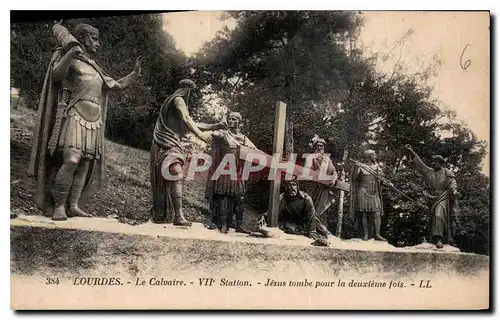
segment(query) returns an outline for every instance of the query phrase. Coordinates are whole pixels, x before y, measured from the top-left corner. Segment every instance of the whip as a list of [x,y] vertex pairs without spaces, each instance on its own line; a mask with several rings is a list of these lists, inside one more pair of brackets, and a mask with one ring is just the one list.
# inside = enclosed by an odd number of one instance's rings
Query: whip
[[392,189],[405,198],[416,205],[426,210],[430,209],[426,206],[417,201],[410,197],[402,191],[395,187],[393,183],[391,181],[384,177],[380,175],[374,170],[365,164],[356,160],[349,158],[350,161],[359,166],[374,176],[385,184],[391,187]]

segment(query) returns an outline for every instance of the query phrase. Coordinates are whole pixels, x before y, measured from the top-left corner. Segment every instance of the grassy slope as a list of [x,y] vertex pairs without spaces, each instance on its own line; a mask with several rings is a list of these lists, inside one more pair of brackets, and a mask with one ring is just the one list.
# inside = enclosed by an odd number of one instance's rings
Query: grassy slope
[[[149,152],[132,148],[106,140],[107,160],[107,180],[104,188],[97,193],[94,200],[82,207],[96,216],[126,218],[139,222],[146,222],[149,218],[149,209],[151,205],[149,174]],[[42,214],[35,206],[32,198],[35,191],[35,183],[33,178],[26,175],[28,166],[32,141],[32,132],[35,125],[36,113],[32,110],[21,107],[11,110],[11,211],[26,214]],[[206,222],[209,218],[208,204],[204,199],[204,187],[206,182],[202,179],[185,182],[184,190],[184,210],[187,218],[196,222]],[[255,213],[251,212],[246,218],[253,220]]]

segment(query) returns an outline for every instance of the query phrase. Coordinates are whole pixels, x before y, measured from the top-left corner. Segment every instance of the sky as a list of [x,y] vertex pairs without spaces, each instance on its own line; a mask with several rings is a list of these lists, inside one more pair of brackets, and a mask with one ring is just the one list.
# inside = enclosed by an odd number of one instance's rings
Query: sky
[[[444,106],[456,111],[458,119],[465,122],[478,138],[487,142],[489,151],[490,123],[490,74],[489,13],[471,12],[422,12],[418,11],[406,12],[363,11],[365,22],[360,34],[360,43],[374,52],[388,52],[411,28],[412,34],[401,50],[395,50],[392,58],[379,65],[382,70],[389,71],[393,69],[400,54],[410,73],[417,71],[417,60],[427,64],[434,56],[441,61],[437,76],[429,81],[434,87],[433,98],[440,100]],[[219,20],[220,11],[199,11],[198,12],[170,13],[164,15],[165,28],[174,38],[178,47],[187,54],[193,54],[201,47],[204,41],[210,41],[221,28],[228,23]],[[483,162],[483,173],[489,175],[489,153]],[[234,26],[234,22],[229,22],[229,27]]]

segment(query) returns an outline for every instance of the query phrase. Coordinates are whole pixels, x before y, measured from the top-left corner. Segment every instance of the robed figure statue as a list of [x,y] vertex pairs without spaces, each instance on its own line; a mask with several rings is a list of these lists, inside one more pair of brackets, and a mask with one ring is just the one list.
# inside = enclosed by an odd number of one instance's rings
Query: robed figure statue
[[434,202],[430,209],[431,213],[429,228],[429,235],[431,242],[435,244],[437,248],[444,248],[443,243],[453,244],[453,230],[456,220],[455,220],[459,210],[457,198],[458,192],[458,188],[454,172],[449,169],[444,167],[446,161],[441,155],[435,155],[431,157],[432,160],[431,167],[427,166],[415,152],[410,145],[405,146],[412,156],[412,161],[417,171],[421,173],[427,185],[433,191],[430,195]]
[[[243,227],[244,199],[246,188],[246,183],[243,176],[244,160],[239,159],[238,148],[242,146],[253,149],[257,149],[250,139],[240,131],[242,124],[242,117],[240,113],[236,112],[231,112],[228,116],[228,130],[223,130],[215,131],[212,136],[212,146],[211,150],[212,164],[209,171],[205,192],[205,197],[209,202],[212,213],[212,223],[215,224],[221,233],[227,233],[230,227],[234,227],[235,231],[241,233],[251,233]],[[234,175],[228,174],[216,174],[222,170],[221,164],[227,166],[226,170],[232,171]]]
[[210,130],[215,130],[226,127],[223,123],[212,124],[196,123],[189,114],[188,105],[191,91],[196,88],[196,84],[190,79],[184,79],[179,82],[178,87],[161,105],[154,130],[150,156],[150,175],[153,201],[152,214],[152,222],[157,223],[168,223],[172,221],[174,225],[183,226],[191,226],[192,222],[185,220],[182,203],[183,197],[184,169],[186,157],[181,141],[187,133],[192,133],[205,142],[210,142],[211,136]]

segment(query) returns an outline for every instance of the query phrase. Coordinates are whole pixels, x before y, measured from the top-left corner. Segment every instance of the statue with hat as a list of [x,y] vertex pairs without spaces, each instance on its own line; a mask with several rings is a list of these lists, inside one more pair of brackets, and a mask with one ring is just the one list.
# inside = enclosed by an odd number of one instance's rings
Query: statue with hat
[[185,219],[182,206],[185,154],[180,141],[189,131],[205,142],[210,142],[211,136],[210,130],[217,130],[225,127],[224,123],[211,124],[197,123],[190,116],[188,106],[190,93],[197,87],[192,80],[184,79],[179,82],[177,90],[164,101],[159,112],[154,130],[150,158],[150,174],[153,200],[152,219],[153,223],[168,223],[173,216],[173,224],[179,226],[191,226],[191,222]]
[[[257,149],[250,139],[241,132],[242,120],[241,114],[237,112],[230,112],[227,119],[228,130],[224,130],[214,131],[212,135],[212,146],[211,150],[212,162],[209,172],[206,186],[205,195],[210,204],[212,212],[212,223],[215,224],[221,233],[227,233],[229,227],[234,227],[235,231],[241,233],[250,233],[243,225],[245,185],[242,175],[244,164],[244,160],[239,159],[238,154],[238,146],[243,146],[253,149]],[[226,174],[213,174],[220,170],[221,163],[227,167],[225,169],[230,170],[234,169],[233,176]],[[234,156],[234,163],[228,157]],[[232,164],[235,168],[229,168]]]
[[323,184],[316,182],[308,182],[309,194],[313,200],[316,214],[321,217],[324,212],[334,203],[336,194],[334,187],[337,183],[338,175],[337,171],[331,159],[324,154],[326,143],[325,139],[317,137],[312,144],[314,156],[312,159],[311,168],[314,171],[319,171],[326,175],[331,180],[328,180],[328,184]]
[[92,217],[80,208],[81,204],[92,196],[103,182],[105,170],[104,162],[105,158],[104,141],[108,95],[110,91],[122,90],[133,84],[141,73],[141,58],[137,59],[133,71],[122,79],[116,80],[110,77],[94,60],[100,46],[99,31],[89,24],[78,24],[72,34],[59,22],[53,26],[52,31],[59,44],[51,59],[46,73],[39,104],[29,168],[28,172],[36,178],[35,202],[38,208],[55,220],[66,220],[68,216]]
[[412,161],[415,167],[422,175],[427,185],[433,192],[428,196],[433,200],[433,204],[430,210],[432,215],[430,219],[429,230],[429,235],[431,242],[435,244],[437,248],[443,248],[445,243],[452,245],[454,243],[453,238],[453,230],[455,226],[455,219],[459,209],[457,200],[458,188],[454,172],[445,167],[446,161],[441,155],[433,155],[431,158],[431,167],[427,166],[416,153],[409,144],[405,146],[411,155]]
[[377,241],[387,241],[381,235],[381,218],[384,211],[382,195],[382,185],[386,183],[379,178],[383,176],[383,172],[381,167],[377,162],[376,152],[373,150],[365,150],[363,153],[363,162],[355,162],[351,175],[351,193],[349,210],[350,218],[355,221],[356,231],[361,234],[364,241],[373,238]]

